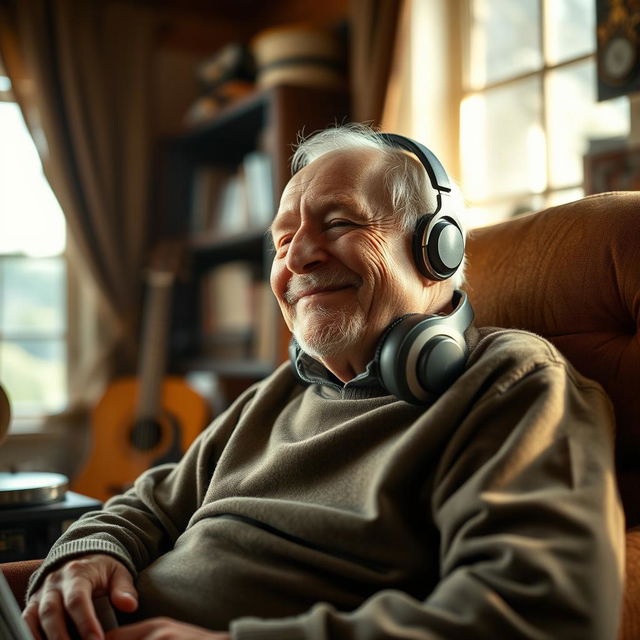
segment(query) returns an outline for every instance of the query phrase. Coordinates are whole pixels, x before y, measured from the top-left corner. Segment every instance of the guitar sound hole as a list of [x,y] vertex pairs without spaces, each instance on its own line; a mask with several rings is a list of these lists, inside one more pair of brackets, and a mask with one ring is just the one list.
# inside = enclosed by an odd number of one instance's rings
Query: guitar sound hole
[[130,437],[132,445],[137,449],[143,451],[148,451],[158,446],[161,440],[162,434],[162,428],[159,422],[154,419],[145,419],[137,422],[133,428]]

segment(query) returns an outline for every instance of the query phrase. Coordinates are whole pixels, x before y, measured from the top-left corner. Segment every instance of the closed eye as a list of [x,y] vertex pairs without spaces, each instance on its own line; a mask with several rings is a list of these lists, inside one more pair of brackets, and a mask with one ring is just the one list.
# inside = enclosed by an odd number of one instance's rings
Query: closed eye
[[327,228],[332,228],[350,226],[357,226],[353,221],[342,219],[335,219],[328,221]]

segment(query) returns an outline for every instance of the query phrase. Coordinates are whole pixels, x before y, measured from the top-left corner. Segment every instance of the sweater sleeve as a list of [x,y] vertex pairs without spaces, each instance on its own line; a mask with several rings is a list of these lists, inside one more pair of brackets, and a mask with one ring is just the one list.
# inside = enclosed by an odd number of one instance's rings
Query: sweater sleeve
[[581,378],[559,360],[516,375],[508,384],[493,385],[468,412],[445,449],[438,468],[431,502],[433,518],[440,532],[440,582],[424,602],[400,591],[386,590],[373,595],[354,611],[341,612],[322,602],[301,616],[274,620],[241,618],[230,626],[234,640],[278,638],[284,640],[415,638],[434,640],[507,638],[604,640],[617,638],[623,579],[623,521],[613,474],[612,417],[609,402],[598,386]]
[[39,568],[30,578],[27,599],[39,588],[46,575],[54,568],[75,557],[96,553],[108,554],[123,562],[134,576],[173,546],[177,538],[186,528],[190,518],[203,501],[221,449],[254,392],[253,388],[248,390],[225,412],[218,417],[192,444],[179,463],[166,464],[155,467],[143,473],[128,491],[107,501],[102,510],[87,513],[69,527],[53,546]]

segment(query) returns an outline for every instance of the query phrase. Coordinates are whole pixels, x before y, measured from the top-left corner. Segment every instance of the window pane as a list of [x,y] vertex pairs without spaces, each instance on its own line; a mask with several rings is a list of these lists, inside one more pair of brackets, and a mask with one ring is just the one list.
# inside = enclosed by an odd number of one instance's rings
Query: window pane
[[66,324],[66,308],[65,265],[62,258],[43,258],[5,257],[0,259],[0,335],[6,338],[11,335],[42,334],[48,337],[64,332]]
[[550,153],[550,178],[552,186],[557,187],[581,184],[583,177],[583,156],[587,152],[590,139],[604,139],[628,135],[630,126],[628,98],[624,97],[596,103],[596,80],[595,63],[590,60],[561,68],[549,73],[547,88],[547,106]]
[[584,190],[581,188],[574,188],[572,189],[568,189],[552,192],[548,195],[546,205],[547,207],[551,207],[575,201],[584,197]]
[[546,162],[545,139],[542,123],[541,81],[537,76],[471,96],[463,101],[461,113],[461,155],[464,193],[466,197],[475,200],[544,190],[546,183]]
[[66,399],[66,362],[65,345],[63,340],[42,340],[38,341],[8,341],[0,342],[0,377],[10,399],[12,410],[16,416],[35,415],[60,411],[64,406]]
[[532,195],[530,196],[517,198],[480,206],[472,206],[467,209],[468,218],[467,223],[470,229],[496,223],[520,215],[541,209],[544,205],[544,200],[542,195]]
[[59,255],[65,248],[65,223],[61,209],[43,174],[41,165],[36,149],[23,121],[18,105],[14,103],[0,102],[0,253],[25,253],[29,255]]
[[556,64],[567,60],[594,52],[596,47],[595,28],[595,0],[546,0],[545,11],[547,54],[547,61],[551,64]]
[[523,73],[529,72],[540,68],[543,63],[540,40],[540,15],[539,0],[471,0],[471,36],[470,57],[468,61],[469,77],[472,87],[479,87]]

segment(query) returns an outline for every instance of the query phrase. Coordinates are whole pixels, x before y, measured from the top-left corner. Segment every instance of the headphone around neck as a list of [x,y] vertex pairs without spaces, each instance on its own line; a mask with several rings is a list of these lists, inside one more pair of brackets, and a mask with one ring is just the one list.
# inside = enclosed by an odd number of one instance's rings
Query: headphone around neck
[[464,369],[468,356],[468,348],[464,334],[473,322],[474,314],[465,292],[456,290],[453,295],[452,303],[454,310],[448,315],[409,314],[397,319],[387,328],[378,345],[375,356],[379,374],[383,387],[398,398],[414,404],[423,404],[433,397],[442,394],[457,379]]

